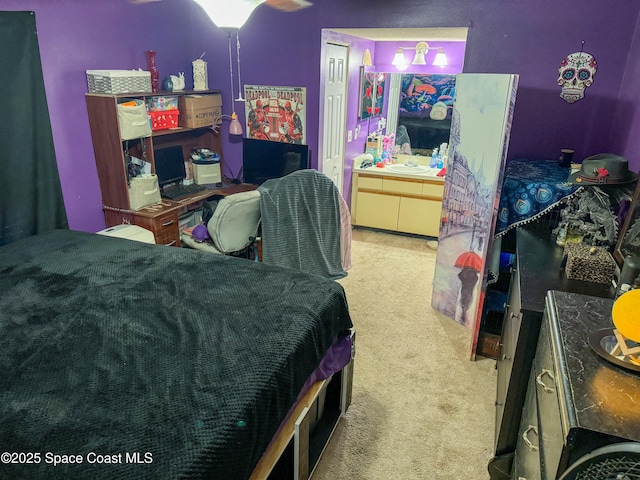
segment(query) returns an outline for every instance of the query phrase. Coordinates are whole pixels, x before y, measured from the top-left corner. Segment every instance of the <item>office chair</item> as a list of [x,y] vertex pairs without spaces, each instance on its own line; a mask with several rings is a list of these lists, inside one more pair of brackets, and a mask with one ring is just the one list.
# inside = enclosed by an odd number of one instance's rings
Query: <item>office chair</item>
[[261,219],[260,204],[260,193],[256,190],[237,193],[221,198],[206,226],[212,240],[201,242],[195,240],[192,236],[181,232],[181,242],[191,248],[211,253],[240,256],[245,252],[248,259],[252,257],[254,244],[258,238],[258,233]]
[[334,279],[342,278],[347,275],[342,263],[342,246],[350,241],[350,224],[344,230],[341,225],[342,217],[340,205],[340,194],[337,187],[327,175],[312,169],[296,170],[283,177],[268,180],[259,186],[262,220],[261,228],[262,242],[262,259],[263,263],[296,269]]

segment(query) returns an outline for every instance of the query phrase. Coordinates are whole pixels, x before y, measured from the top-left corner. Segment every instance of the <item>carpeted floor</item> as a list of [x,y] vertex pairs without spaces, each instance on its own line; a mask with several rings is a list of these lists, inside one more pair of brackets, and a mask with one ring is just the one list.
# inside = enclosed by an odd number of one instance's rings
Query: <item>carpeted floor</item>
[[494,404],[496,384],[495,360],[480,357],[476,362],[470,362],[471,331],[431,308],[430,302],[436,252],[427,245],[427,240],[364,230],[354,230],[352,244],[352,266],[347,277],[339,281],[346,290],[351,315],[356,329],[356,354],[352,405],[338,426],[315,471],[314,480],[487,480],[487,462],[491,458],[494,430]]

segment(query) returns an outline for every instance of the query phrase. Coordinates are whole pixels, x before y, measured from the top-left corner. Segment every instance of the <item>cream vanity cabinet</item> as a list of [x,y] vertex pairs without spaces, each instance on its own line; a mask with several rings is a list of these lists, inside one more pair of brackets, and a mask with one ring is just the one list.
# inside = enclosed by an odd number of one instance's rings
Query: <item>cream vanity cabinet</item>
[[444,186],[444,180],[439,177],[426,177],[420,178],[416,175],[410,177],[396,176],[391,176],[384,171],[379,173],[375,171],[368,174],[361,171],[354,171],[352,182],[352,195],[351,212],[353,225],[437,237],[439,233],[441,209]]

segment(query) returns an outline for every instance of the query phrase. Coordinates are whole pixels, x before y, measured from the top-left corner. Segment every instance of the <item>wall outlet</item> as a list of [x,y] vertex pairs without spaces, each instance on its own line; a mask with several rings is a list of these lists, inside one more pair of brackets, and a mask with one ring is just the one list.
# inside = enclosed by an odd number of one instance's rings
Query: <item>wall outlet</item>
[[347,140],[348,142],[352,142],[353,138],[353,132],[352,130],[348,130],[347,135]]

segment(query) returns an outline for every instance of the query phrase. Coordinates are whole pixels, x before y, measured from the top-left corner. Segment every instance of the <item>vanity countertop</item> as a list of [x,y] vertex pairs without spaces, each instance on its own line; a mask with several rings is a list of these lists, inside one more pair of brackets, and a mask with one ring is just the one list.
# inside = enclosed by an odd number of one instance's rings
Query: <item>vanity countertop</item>
[[[387,163],[383,169],[374,165],[366,168],[361,168],[360,165],[363,160],[363,155],[354,158],[353,169],[353,173],[376,175],[382,176],[423,180],[430,180],[444,183],[445,177],[436,175],[442,170],[439,168],[432,168],[428,166],[429,159],[427,157],[405,156],[398,156],[397,163]],[[415,171],[411,171],[412,167],[408,167],[402,171],[393,171],[394,167],[401,167],[410,159],[419,166]]]

